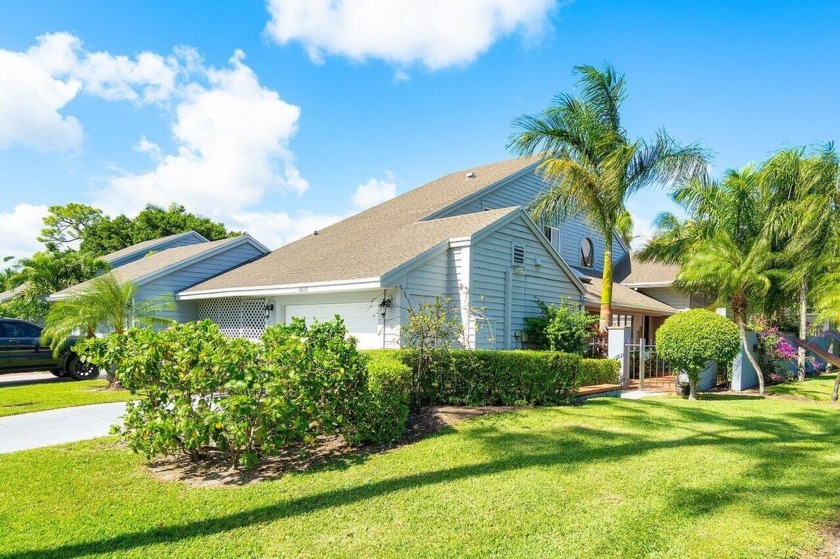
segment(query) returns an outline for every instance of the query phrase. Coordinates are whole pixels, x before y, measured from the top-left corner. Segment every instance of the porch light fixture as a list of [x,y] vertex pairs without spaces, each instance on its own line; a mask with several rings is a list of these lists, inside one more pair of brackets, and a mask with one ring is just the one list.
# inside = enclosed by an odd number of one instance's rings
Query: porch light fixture
[[379,304],[380,313],[383,318],[384,318],[387,312],[387,309],[391,307],[392,303],[392,302],[391,298],[383,298],[383,299]]

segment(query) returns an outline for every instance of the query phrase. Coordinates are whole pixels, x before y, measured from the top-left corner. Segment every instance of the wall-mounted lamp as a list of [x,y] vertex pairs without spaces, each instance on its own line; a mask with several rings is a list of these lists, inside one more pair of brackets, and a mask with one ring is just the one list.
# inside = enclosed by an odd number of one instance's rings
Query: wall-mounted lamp
[[379,304],[380,313],[383,318],[384,318],[387,312],[387,309],[391,307],[392,303],[392,299],[390,298],[383,298],[383,299]]
[[265,311],[270,312],[274,311],[275,307],[273,303],[268,303],[270,304],[266,304],[264,308]]

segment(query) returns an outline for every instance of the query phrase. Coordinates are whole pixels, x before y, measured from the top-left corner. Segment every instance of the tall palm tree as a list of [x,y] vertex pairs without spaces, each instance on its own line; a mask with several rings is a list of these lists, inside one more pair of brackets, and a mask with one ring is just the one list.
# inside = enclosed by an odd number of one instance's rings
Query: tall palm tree
[[[88,337],[93,337],[98,328],[102,327],[116,333],[122,333],[132,325],[145,326],[160,324],[170,324],[174,321],[159,316],[164,312],[175,309],[174,300],[170,297],[161,297],[136,301],[137,286],[131,282],[120,282],[112,272],[93,279],[79,294],[55,303],[48,312],[42,339],[57,354],[66,346],[71,336],[78,332]],[[115,380],[110,376],[112,384]]]
[[[840,208],[840,161],[832,143],[819,147],[810,154],[804,147],[779,151],[763,165],[762,176],[774,199],[774,213],[768,221],[772,228],[772,241],[776,250],[784,250],[786,255],[785,264],[788,285],[798,291],[799,339],[807,339],[807,321],[809,284],[817,280],[826,257],[835,255],[830,253],[840,237],[840,223],[837,218],[837,213]],[[797,367],[799,381],[805,381],[805,349],[800,347],[798,351]]]
[[613,283],[612,238],[620,219],[627,212],[626,203],[631,196],[643,188],[657,183],[666,184],[698,175],[706,169],[707,153],[696,144],[681,146],[662,129],[650,140],[629,138],[621,123],[620,110],[626,95],[625,76],[617,73],[612,66],[606,65],[600,70],[592,66],[577,66],[579,97],[559,93],[547,109],[538,114],[521,116],[513,122],[518,131],[510,140],[509,148],[523,155],[539,154],[541,160],[539,168],[550,186],[532,203],[531,212],[536,221],[553,222],[562,220],[571,215],[583,215],[605,238],[600,320],[600,329],[605,330],[611,320],[612,287]]
[[[840,256],[823,260],[824,266],[824,271],[814,283],[812,294],[814,302],[814,309],[817,313],[818,318],[836,323],[840,322]],[[838,370],[833,389],[831,400],[837,402],[840,391],[840,370]]]
[[742,348],[757,373],[760,392],[764,395],[764,381],[763,372],[750,350],[746,335],[747,314],[750,308],[760,306],[773,285],[774,269],[774,256],[766,230],[772,198],[762,184],[760,174],[751,165],[739,170],[728,170],[722,181],[718,182],[706,177],[693,179],[675,189],[673,197],[689,214],[689,218],[682,222],[671,214],[660,216],[657,222],[661,228],[639,254],[641,260],[655,260],[680,264],[681,270],[674,284],[676,288],[709,296],[718,305],[729,307],[739,328]]

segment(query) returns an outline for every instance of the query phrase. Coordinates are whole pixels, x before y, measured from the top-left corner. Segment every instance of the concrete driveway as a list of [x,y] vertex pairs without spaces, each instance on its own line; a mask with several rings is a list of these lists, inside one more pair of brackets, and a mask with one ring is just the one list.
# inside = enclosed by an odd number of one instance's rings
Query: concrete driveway
[[97,438],[108,435],[111,426],[118,422],[124,414],[126,405],[124,402],[117,402],[64,408],[16,415],[0,418],[0,453],[5,453]]

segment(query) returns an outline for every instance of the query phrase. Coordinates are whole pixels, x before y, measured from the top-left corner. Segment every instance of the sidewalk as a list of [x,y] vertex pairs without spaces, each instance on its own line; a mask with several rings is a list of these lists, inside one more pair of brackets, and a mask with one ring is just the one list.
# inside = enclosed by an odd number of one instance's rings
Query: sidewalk
[[121,402],[63,408],[17,415],[0,418],[0,454],[96,438],[108,435],[111,426],[119,421],[124,413],[126,404]]

